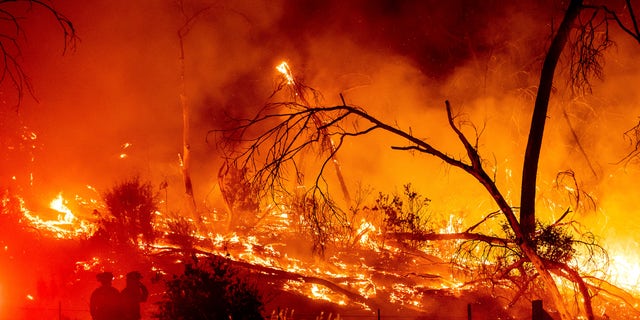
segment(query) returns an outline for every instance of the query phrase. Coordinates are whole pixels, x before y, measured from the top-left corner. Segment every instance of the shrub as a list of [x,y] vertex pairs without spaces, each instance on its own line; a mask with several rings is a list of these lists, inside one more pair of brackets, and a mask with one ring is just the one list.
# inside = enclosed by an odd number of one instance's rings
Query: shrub
[[260,295],[255,286],[248,283],[240,277],[237,270],[229,266],[223,258],[212,258],[200,263],[196,260],[193,264],[186,264],[184,273],[180,275],[174,275],[171,280],[165,281],[166,289],[163,299],[158,303],[158,312],[153,316],[157,319],[167,320],[174,319],[194,320],[207,319],[217,320],[222,319],[244,320],[263,319],[261,314],[263,306]]
[[157,209],[157,198],[150,183],[141,181],[138,176],[117,184],[111,189],[105,193],[103,197],[109,214],[105,216],[98,213],[100,229],[96,234],[119,244],[138,244],[140,234],[146,242],[152,242],[155,238],[153,223],[154,213]]

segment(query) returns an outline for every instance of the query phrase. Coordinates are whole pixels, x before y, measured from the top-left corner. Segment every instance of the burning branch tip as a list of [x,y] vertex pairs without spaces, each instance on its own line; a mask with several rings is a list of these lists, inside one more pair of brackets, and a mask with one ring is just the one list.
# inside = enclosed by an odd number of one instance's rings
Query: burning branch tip
[[291,69],[286,61],[282,61],[277,67],[276,65],[276,70],[280,72],[285,78],[287,80],[287,84],[292,85],[296,84],[295,83],[295,82]]

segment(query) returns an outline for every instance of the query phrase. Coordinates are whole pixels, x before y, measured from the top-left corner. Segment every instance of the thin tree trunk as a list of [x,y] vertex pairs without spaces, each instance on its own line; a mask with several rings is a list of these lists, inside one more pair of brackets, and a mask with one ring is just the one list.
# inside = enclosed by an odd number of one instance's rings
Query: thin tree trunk
[[479,173],[472,173],[485,187],[492,196],[506,217],[511,228],[514,233],[517,243],[526,258],[531,262],[538,273],[544,285],[545,290],[551,299],[562,320],[568,320],[573,319],[567,309],[563,298],[554,280],[544,262],[538,254],[534,246],[528,241],[524,240],[525,235],[521,226],[517,221],[513,210],[502,196],[489,176],[483,171]]
[[[180,103],[182,111],[183,121],[183,152],[181,158],[181,170],[182,172],[188,209],[190,214],[194,219],[196,221],[200,222],[200,218],[196,213],[196,204],[193,190],[193,186],[190,171],[191,158],[190,141],[190,110],[187,99],[186,86],[185,69],[184,37],[187,33],[191,23],[197,14],[185,21],[184,25],[178,30],[178,34],[180,49],[180,55],[179,59],[180,65],[180,79],[181,83],[180,88]],[[179,3],[182,11],[183,7],[183,4],[181,0]]]
[[568,40],[572,26],[578,15],[581,9],[583,0],[571,0],[564,17],[546,55],[541,72],[540,80],[536,97],[528,139],[523,166],[523,172],[521,189],[520,222],[524,235],[526,241],[531,241],[535,228],[535,205],[538,165],[550,97],[556,66],[563,50]]

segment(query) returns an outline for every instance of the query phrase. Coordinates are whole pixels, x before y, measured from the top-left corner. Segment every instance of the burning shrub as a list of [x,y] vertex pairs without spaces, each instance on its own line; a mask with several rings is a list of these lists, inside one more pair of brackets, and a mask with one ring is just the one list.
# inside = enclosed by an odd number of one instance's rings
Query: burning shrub
[[157,209],[157,200],[150,182],[143,182],[137,176],[116,185],[103,196],[106,206],[109,212],[109,216],[103,216],[98,212],[100,229],[95,236],[102,237],[106,240],[114,241],[119,244],[138,244],[140,234],[146,242],[153,242],[155,235],[152,224],[154,213]]
[[294,196],[291,207],[296,216],[293,220],[295,226],[297,226],[299,235],[303,237],[311,236],[314,252],[323,255],[326,248],[335,238],[339,238],[340,233],[336,226],[340,224],[336,219],[339,213],[338,208],[327,199],[323,199],[316,197],[311,193],[305,193]]
[[170,231],[169,235],[167,236],[169,241],[174,244],[180,246],[180,248],[188,250],[193,248],[194,243],[195,239],[194,237],[195,231],[192,223],[186,218],[181,216],[177,216],[177,218],[169,220],[167,223]]
[[410,184],[406,184],[402,195],[395,194],[391,195],[380,193],[372,210],[381,210],[384,214],[384,222],[387,232],[394,233],[404,233],[419,234],[432,231],[428,228],[429,217],[426,212],[430,199],[424,197],[413,190]]
[[263,306],[259,293],[255,287],[242,279],[239,275],[237,270],[228,265],[224,259],[215,257],[210,259],[205,263],[200,263],[196,260],[193,264],[186,264],[184,273],[180,275],[174,275],[172,279],[165,282],[167,289],[162,300],[158,303],[159,311],[153,316],[158,319],[225,319],[244,320],[263,319],[261,313]]
[[255,221],[255,217],[247,217],[246,214],[256,214],[259,210],[259,187],[252,182],[247,168],[239,168],[226,162],[220,169],[218,175],[221,192],[225,202],[227,204],[230,216],[230,223],[233,227],[241,222],[246,225],[252,225],[251,221]]

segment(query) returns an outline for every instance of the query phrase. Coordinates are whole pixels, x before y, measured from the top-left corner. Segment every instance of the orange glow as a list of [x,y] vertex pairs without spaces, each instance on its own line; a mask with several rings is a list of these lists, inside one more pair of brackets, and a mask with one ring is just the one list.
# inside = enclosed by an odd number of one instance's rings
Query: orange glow
[[633,252],[623,247],[609,247],[608,252],[610,262],[610,266],[608,270],[611,281],[624,289],[634,293],[635,294],[640,294],[640,257],[637,252]]

